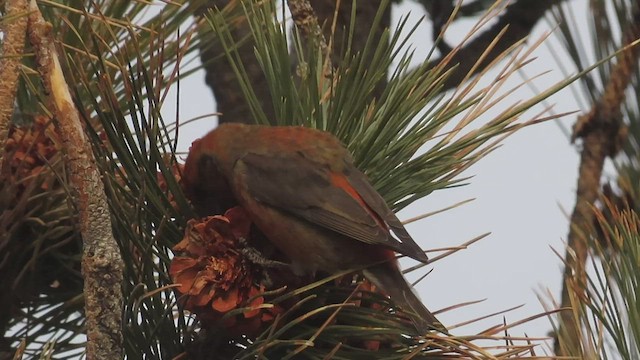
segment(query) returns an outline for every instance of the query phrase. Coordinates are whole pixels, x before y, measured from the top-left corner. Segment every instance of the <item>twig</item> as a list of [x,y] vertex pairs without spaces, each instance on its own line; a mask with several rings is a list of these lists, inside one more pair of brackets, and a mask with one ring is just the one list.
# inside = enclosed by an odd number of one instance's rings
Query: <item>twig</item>
[[14,107],[18,81],[19,77],[19,70],[24,49],[27,24],[27,17],[26,17],[28,5],[26,0],[7,0],[5,4],[5,17],[12,20],[6,23],[5,28],[0,61],[0,164],[3,164],[4,150],[4,145],[7,139]]
[[303,37],[307,38],[307,39],[311,37],[317,39],[323,55],[328,55],[328,47],[317,18],[313,8],[307,0],[288,0],[287,3],[292,16],[293,21]]
[[[607,156],[613,157],[620,148],[621,137],[625,130],[622,125],[620,108],[625,99],[625,90],[628,86],[636,69],[640,48],[636,46],[630,46],[621,53],[601,97],[587,114],[580,116],[574,126],[573,140],[582,138],[582,147],[576,195],[576,204],[571,217],[565,259],[565,267],[561,300],[561,307],[568,308],[572,307],[571,292],[582,292],[586,283],[586,274],[585,269],[588,252],[586,240],[588,229],[593,225],[594,217],[592,208],[598,197],[603,166]],[[566,311],[561,314],[560,322],[554,345],[556,356],[575,356],[580,347],[580,325],[573,316],[573,312]],[[624,45],[628,45],[640,37],[640,10],[636,7],[634,21],[623,35]]]
[[123,280],[123,263],[118,246],[113,236],[108,205],[102,181],[94,159],[90,144],[84,132],[78,111],[74,105],[60,65],[58,55],[51,36],[51,25],[45,21],[34,0],[30,1],[28,35],[35,52],[39,72],[43,80],[45,89],[49,96],[56,127],[62,141],[70,176],[70,183],[74,202],[79,212],[79,226],[83,241],[82,271],[84,279],[84,292],[87,338],[86,359],[119,359],[123,358],[122,343],[122,320],[123,298],[121,287]]
[[315,42],[319,45],[321,53],[325,61],[323,68],[325,78],[330,78],[332,67],[330,57],[330,50],[328,46],[314,10],[310,3],[306,0],[286,0],[293,19],[294,23],[305,40]]

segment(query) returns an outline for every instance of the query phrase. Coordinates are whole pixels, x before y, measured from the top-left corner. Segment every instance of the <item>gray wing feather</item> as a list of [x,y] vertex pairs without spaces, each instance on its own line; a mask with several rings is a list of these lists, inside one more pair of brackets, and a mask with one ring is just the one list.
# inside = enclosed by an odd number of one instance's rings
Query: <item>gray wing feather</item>
[[384,245],[396,251],[423,261],[428,260],[421,249],[411,238],[397,218],[361,172],[354,167],[347,167],[346,177],[358,191],[369,208],[385,221],[396,237],[391,236],[362,205],[343,190],[332,185],[329,178],[329,169],[301,155],[295,158],[279,156],[269,156],[252,153],[248,153],[240,159],[236,165],[242,169],[250,195],[258,201],[325,228],[366,243]]

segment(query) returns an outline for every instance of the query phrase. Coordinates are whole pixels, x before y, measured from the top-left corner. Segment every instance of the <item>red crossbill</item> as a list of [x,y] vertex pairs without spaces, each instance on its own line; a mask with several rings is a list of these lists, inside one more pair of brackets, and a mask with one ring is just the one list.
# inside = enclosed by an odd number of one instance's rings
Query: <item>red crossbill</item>
[[418,331],[423,334],[432,329],[445,330],[442,325],[417,297],[402,275],[395,257],[397,252],[423,262],[429,260],[363,173],[354,166],[350,153],[333,135],[317,130],[300,127],[274,127],[238,124],[224,124],[192,144],[185,166],[183,180],[187,195],[194,203],[209,212],[219,212],[237,204],[243,207],[259,230],[290,260],[294,272],[299,274],[319,271],[330,273],[362,267],[365,277],[389,295],[396,305],[410,315]]

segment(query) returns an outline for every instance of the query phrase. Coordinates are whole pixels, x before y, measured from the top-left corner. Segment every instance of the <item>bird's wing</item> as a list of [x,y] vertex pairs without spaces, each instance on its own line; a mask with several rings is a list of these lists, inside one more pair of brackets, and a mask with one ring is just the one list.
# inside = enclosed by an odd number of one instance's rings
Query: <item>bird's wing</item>
[[388,234],[395,238],[401,245],[399,252],[420,261],[426,262],[428,259],[425,253],[419,245],[418,246],[395,214],[388,206],[386,202],[370,183],[365,174],[354,167],[347,177],[353,188],[357,189],[360,196],[364,201],[384,222],[388,229]]
[[366,176],[351,164],[347,164],[343,173],[332,173],[327,166],[308,159],[299,153],[271,156],[249,153],[236,162],[235,171],[242,173],[243,182],[251,196],[258,201],[325,228],[366,243],[383,245],[421,261],[426,261],[427,257],[410,236],[400,222],[366,178]]

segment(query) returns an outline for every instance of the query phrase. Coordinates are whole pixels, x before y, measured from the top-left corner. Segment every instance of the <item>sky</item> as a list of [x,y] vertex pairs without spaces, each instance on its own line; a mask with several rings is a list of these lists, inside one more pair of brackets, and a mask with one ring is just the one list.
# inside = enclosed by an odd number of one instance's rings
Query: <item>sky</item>
[[[488,231],[492,234],[469,248],[429,266],[432,271],[416,288],[422,299],[432,311],[471,301],[485,299],[481,303],[448,311],[438,316],[447,327],[499,311],[522,305],[519,309],[452,330],[454,334],[464,335],[476,333],[504,321],[514,322],[545,311],[538,298],[539,293],[549,302],[549,295],[559,298],[561,282],[562,262],[552,249],[563,255],[569,224],[567,218],[573,209],[579,157],[577,147],[571,144],[558,122],[547,122],[522,129],[504,141],[502,146],[477,163],[463,175],[472,177],[466,186],[437,191],[400,212],[398,216],[403,220],[428,212],[435,211],[470,198],[476,199],[465,205],[408,225],[408,230],[422,247],[428,249],[454,247]],[[179,99],[175,91],[169,96],[163,111],[165,119],[175,118],[175,101],[181,102],[179,115],[182,121],[214,112],[215,102],[201,72],[181,81]],[[561,48],[552,34],[547,45],[543,45],[533,53],[536,58],[524,73],[530,77],[549,71],[535,82],[537,88],[543,90],[566,77],[554,62],[550,51],[558,52]],[[179,145],[185,151],[191,142],[215,127],[215,119],[197,121],[180,129]],[[418,60],[423,59],[430,50],[431,31],[428,21],[423,21],[412,39]],[[512,335],[546,336],[551,329],[549,321],[544,318],[518,326],[510,331]],[[553,105],[556,113],[581,110],[568,89],[551,97],[544,106]],[[409,24],[418,22],[424,14],[420,5],[406,0],[392,12],[395,23],[402,14],[410,14]],[[472,22],[463,21],[452,29],[446,39],[451,46],[461,39]],[[511,94],[505,104],[528,99],[535,95],[534,91],[526,87]],[[585,1],[567,1],[579,19],[587,15]],[[535,28],[530,44],[552,29],[552,25],[542,21]],[[570,115],[558,121],[569,130],[577,115]],[[527,120],[543,108],[538,106],[522,118]],[[523,80],[516,77],[512,86]],[[417,278],[419,274],[410,274],[409,279]],[[568,61],[564,66],[572,68]]]

